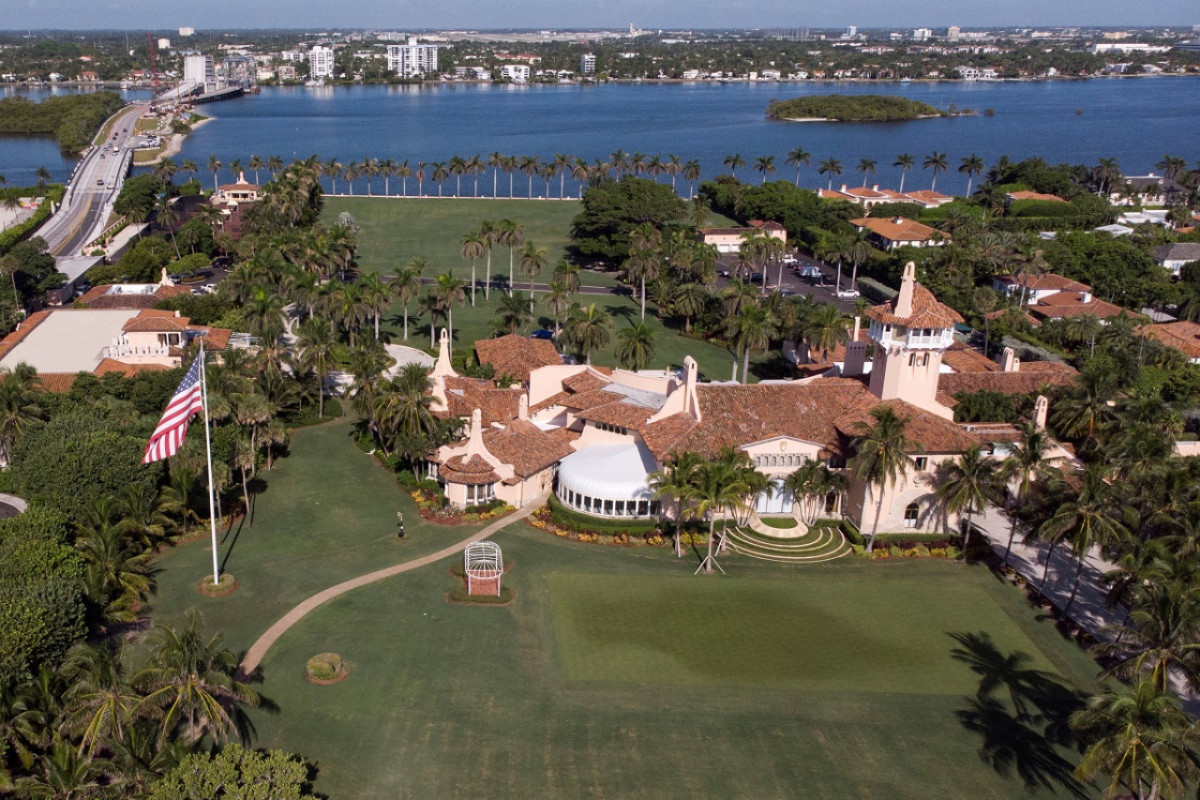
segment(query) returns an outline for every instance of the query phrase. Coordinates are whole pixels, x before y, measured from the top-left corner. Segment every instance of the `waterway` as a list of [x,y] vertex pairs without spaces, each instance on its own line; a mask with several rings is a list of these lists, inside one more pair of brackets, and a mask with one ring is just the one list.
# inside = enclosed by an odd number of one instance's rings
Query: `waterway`
[[[920,163],[932,151],[947,153],[952,169],[937,179],[940,191],[964,192],[967,179],[955,171],[963,156],[977,154],[990,164],[1003,155],[1016,159],[1039,155],[1051,162],[1093,164],[1105,157],[1116,158],[1126,174],[1145,174],[1167,153],[1183,156],[1190,164],[1200,160],[1200,143],[1195,134],[1195,109],[1200,107],[1200,78],[1159,77],[1083,81],[891,83],[713,83],[531,86],[457,84],[264,89],[261,94],[203,106],[201,111],[218,119],[194,132],[176,160],[194,159],[206,184],[213,178],[206,168],[211,155],[226,165],[217,180],[230,181],[229,162],[255,155],[360,162],[366,157],[428,163],[495,152],[551,160],[556,152],[595,161],[618,150],[700,161],[703,179],[726,171],[725,157],[738,153],[747,163],[737,171],[742,179],[761,179],[752,168],[758,156],[774,155],[777,171],[771,179],[795,179],[795,169],[784,164],[788,152],[799,145],[812,154],[812,164],[801,171],[800,184],[817,188],[828,181],[816,172],[820,160],[838,158],[845,171],[834,183],[862,184],[859,159],[875,159],[878,172],[867,181],[895,187],[901,176],[892,165],[899,153],[913,153],[918,165],[906,178],[906,187],[928,186],[933,176]],[[764,111],[770,99],[833,92],[897,94],[938,106],[977,109],[979,115],[882,124],[792,123],[766,120]],[[58,178],[71,170],[50,140],[0,139],[0,171],[14,184],[43,164]],[[518,173],[514,182],[517,196],[529,194],[529,180]],[[491,172],[479,181],[480,194],[492,194]],[[547,184],[535,178],[532,195],[544,195]],[[462,178],[462,193],[473,194],[474,179]],[[507,177],[500,175],[498,194],[508,195]],[[425,194],[437,193],[426,168]],[[371,192],[383,193],[383,178],[373,179]],[[455,178],[443,185],[445,195],[455,194]],[[401,192],[401,181],[391,179],[391,194]],[[365,194],[367,183],[359,179],[354,191]],[[557,178],[549,187],[552,197],[560,192]],[[568,176],[565,182],[568,196],[576,189]],[[416,193],[416,181],[408,180],[408,194]]]

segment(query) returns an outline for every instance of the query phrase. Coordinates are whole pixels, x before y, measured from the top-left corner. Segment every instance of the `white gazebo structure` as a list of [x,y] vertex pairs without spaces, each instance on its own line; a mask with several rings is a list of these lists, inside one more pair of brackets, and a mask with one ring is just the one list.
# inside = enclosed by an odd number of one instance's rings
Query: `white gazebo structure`
[[569,455],[559,463],[557,497],[567,507],[593,516],[615,518],[647,518],[657,515],[659,503],[654,497],[649,482],[649,476],[656,468],[656,461],[644,444],[639,442],[596,445]]
[[482,541],[469,544],[464,552],[464,571],[466,576],[469,595],[484,595],[499,596],[501,592],[501,583],[504,567],[501,549],[496,543],[489,541]]

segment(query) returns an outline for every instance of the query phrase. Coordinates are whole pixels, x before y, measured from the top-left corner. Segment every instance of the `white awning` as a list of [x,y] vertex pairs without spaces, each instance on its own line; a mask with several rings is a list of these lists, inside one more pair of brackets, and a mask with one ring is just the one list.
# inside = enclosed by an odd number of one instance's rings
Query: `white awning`
[[656,460],[645,446],[639,442],[628,444],[594,445],[565,457],[560,463],[558,475],[560,496],[568,489],[578,494],[595,499],[616,501],[653,500],[653,493],[648,484],[648,475],[657,468]]

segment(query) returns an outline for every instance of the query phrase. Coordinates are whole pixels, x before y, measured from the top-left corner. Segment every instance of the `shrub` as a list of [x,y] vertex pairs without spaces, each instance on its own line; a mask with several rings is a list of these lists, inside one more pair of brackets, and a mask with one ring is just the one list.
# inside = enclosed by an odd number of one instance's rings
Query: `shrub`
[[628,520],[594,517],[566,508],[552,496],[548,503],[551,519],[555,524],[573,531],[584,531],[613,534],[624,533],[639,536],[654,531],[658,526],[658,522],[652,519],[636,520]]
[[319,681],[332,681],[344,675],[346,670],[345,662],[338,654],[329,652],[316,655],[309,659],[306,666],[306,673],[309,678]]
[[417,484],[417,480],[415,475],[410,469],[405,469],[397,472],[397,480],[400,485],[409,489],[415,488]]

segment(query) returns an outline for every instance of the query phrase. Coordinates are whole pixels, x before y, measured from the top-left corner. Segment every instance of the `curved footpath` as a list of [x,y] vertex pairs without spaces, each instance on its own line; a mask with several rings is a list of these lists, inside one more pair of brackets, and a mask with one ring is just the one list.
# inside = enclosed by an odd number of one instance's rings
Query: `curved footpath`
[[549,497],[548,491],[523,508],[494,522],[471,536],[448,547],[425,556],[360,576],[340,583],[311,596],[297,605],[270,627],[248,650],[239,668],[244,676],[248,676],[256,670],[271,647],[280,637],[312,611],[323,604],[355,589],[422,567],[463,551],[469,544],[483,540],[511,524],[526,518],[543,505]]

